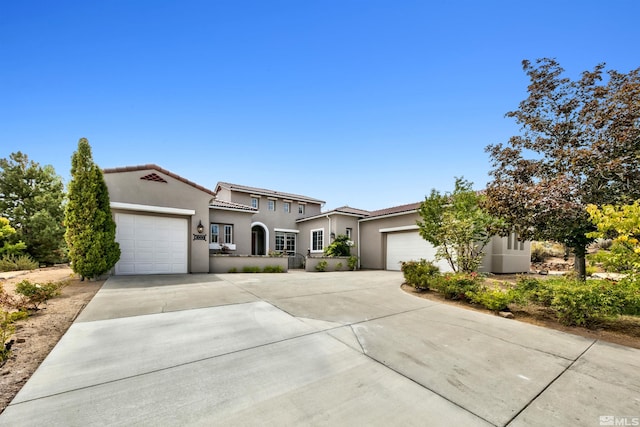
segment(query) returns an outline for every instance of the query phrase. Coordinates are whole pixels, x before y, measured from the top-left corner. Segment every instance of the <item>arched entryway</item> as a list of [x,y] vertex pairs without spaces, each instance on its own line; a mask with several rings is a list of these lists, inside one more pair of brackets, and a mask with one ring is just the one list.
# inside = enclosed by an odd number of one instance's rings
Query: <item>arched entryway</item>
[[268,229],[264,224],[257,222],[252,224],[251,229],[251,247],[252,255],[267,255],[268,249],[269,236]]

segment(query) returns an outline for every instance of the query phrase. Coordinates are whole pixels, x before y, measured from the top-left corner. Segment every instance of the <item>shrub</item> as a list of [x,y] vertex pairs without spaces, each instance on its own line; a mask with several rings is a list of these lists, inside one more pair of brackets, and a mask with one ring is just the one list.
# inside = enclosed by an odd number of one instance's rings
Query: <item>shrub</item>
[[569,325],[588,326],[603,318],[618,316],[622,311],[624,300],[623,294],[615,290],[612,282],[601,280],[594,280],[586,282],[568,280],[563,283],[559,282],[554,285],[554,295],[550,306],[555,312],[561,323]]
[[264,273],[282,273],[285,271],[284,270],[280,265],[277,265],[273,266],[265,266],[263,270]]
[[430,289],[430,285],[440,274],[439,268],[431,262],[424,259],[419,260],[421,261],[412,261],[402,262],[401,268],[406,284],[410,285],[418,290],[426,290]]
[[337,271],[338,271],[342,270],[343,266],[344,265],[340,262],[336,264],[335,269]]
[[0,310],[0,365],[1,367],[8,358],[10,354],[10,350],[7,345],[10,337],[12,336],[15,331],[15,328],[12,323],[9,319],[9,313]]
[[326,260],[320,260],[315,267],[315,270],[319,272],[323,272],[326,271],[326,270],[328,263]]
[[44,284],[33,283],[28,280],[23,280],[16,285],[15,291],[22,296],[22,305],[28,309],[38,310],[40,304],[45,303],[50,299],[60,295],[62,287],[66,285],[66,282],[59,282],[55,283],[51,282]]
[[260,267],[256,266],[244,266],[242,270],[243,273],[259,273],[263,270]]
[[470,294],[479,291],[481,284],[481,280],[476,273],[447,273],[431,283],[431,287],[435,290],[443,294],[446,299],[461,300],[469,299]]
[[474,292],[472,291],[467,293],[467,295],[472,302],[479,304],[490,310],[497,311],[503,311],[507,309],[509,304],[513,303],[516,299],[516,292],[512,289],[505,290],[498,288],[490,288],[482,286],[479,290]]
[[524,276],[520,276],[517,281],[514,289],[516,301],[523,305],[529,302],[549,307],[553,298],[553,293],[552,280],[541,280]]
[[351,255],[348,259],[348,266],[349,270],[355,271],[357,269],[358,263],[358,257],[353,255]]
[[238,273],[238,269],[235,267],[231,267],[233,268],[229,269],[228,273]]
[[11,254],[4,254],[0,260],[0,271],[10,271],[29,270],[33,270],[39,267],[39,263],[30,256],[26,254],[19,255]]
[[353,241],[350,240],[348,236],[344,235],[338,235],[335,239],[325,250],[325,255],[332,257],[343,256],[350,256],[350,250],[353,245]]

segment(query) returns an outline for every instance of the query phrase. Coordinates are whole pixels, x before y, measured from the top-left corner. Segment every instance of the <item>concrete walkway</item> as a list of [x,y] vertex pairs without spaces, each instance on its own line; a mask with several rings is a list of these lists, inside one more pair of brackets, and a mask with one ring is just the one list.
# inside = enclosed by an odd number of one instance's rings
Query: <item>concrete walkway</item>
[[606,416],[629,423],[640,419],[640,350],[618,346],[416,298],[400,291],[401,275],[395,272],[372,271],[364,272],[155,276],[151,277],[111,277],[1,416],[0,426],[211,425],[289,425],[568,426],[612,425]]

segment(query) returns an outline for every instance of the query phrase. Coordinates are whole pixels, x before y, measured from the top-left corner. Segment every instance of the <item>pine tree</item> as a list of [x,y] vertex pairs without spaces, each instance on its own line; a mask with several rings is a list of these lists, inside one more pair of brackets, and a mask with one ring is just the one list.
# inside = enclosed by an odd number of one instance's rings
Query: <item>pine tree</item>
[[72,270],[83,277],[94,278],[109,271],[119,259],[120,255],[119,245],[115,240],[116,227],[111,213],[108,190],[101,169],[93,162],[90,144],[86,138],[80,138],[77,151],[73,154],[71,173],[72,177],[68,187],[68,202],[65,212],[65,224],[67,228],[65,236],[69,249]]

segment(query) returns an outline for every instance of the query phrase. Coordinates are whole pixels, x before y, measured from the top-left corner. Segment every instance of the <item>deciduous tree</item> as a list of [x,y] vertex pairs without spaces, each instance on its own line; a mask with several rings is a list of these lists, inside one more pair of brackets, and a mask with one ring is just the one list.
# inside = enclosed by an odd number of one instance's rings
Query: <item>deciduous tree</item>
[[456,178],[454,191],[449,194],[441,194],[434,189],[431,193],[421,204],[418,211],[421,217],[417,223],[420,235],[436,248],[436,258],[446,260],[455,272],[473,272],[477,270],[482,260],[484,248],[491,238],[502,226],[502,221],[486,212],[481,206],[484,197],[472,189],[472,183],[460,178]]
[[69,254],[72,264],[72,270],[83,277],[92,278],[96,277],[107,272],[113,267],[120,257],[120,249],[118,244],[115,240],[115,223],[112,217],[109,201],[108,191],[101,169],[93,162],[91,148],[87,139],[83,138],[79,140],[77,151],[73,154],[71,173],[72,177],[68,191],[68,202],[65,213],[65,224],[67,228],[65,237],[69,247]]
[[487,188],[487,206],[490,212],[507,220],[521,237],[562,242],[573,250],[576,256],[576,270],[584,279],[586,246],[594,239],[586,235],[595,229],[585,208],[589,204],[612,204],[640,198],[640,101],[640,68],[625,75],[612,70],[605,73],[604,64],[597,65],[593,71],[584,71],[579,79],[573,80],[563,76],[564,71],[555,60],[544,58],[533,63],[523,60],[523,69],[529,78],[528,97],[519,104],[519,108],[506,114],[522,126],[522,134],[511,137],[507,144],[490,145],[486,148],[492,159],[492,179]]

